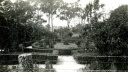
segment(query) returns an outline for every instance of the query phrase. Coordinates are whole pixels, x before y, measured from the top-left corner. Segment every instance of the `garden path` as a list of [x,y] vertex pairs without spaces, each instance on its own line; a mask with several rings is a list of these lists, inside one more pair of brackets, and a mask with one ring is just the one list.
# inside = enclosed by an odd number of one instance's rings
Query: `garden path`
[[[73,56],[66,56],[62,55],[64,56],[58,56],[58,60],[57,64],[53,64],[53,68],[57,71],[55,72],[82,72],[81,69],[81,68],[85,68],[86,66],[87,65],[79,64],[74,60]],[[62,43],[58,43],[54,45],[54,48],[71,48],[69,47],[77,48],[77,45],[72,43],[68,44],[70,45],[65,45]],[[39,64],[39,68],[45,68],[45,64]],[[29,48],[32,48],[30,45]]]
[[[81,72],[81,68],[85,68],[87,66],[85,65],[79,64],[74,60],[73,56],[58,56],[58,60],[57,64],[53,64],[53,68],[57,71],[55,72]],[[45,68],[45,65],[44,64],[40,64],[39,67],[41,68]]]

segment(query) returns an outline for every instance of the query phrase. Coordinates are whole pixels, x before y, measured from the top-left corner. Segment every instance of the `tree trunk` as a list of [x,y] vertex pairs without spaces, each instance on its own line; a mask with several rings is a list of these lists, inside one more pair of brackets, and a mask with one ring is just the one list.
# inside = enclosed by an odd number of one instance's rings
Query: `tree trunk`
[[70,20],[67,20],[67,27],[70,28],[69,24],[70,26]]
[[83,19],[81,17],[80,22],[80,24],[83,24]]
[[54,32],[53,23],[53,15],[51,13],[51,31]]
[[50,26],[50,14],[49,12],[48,19],[48,23]]

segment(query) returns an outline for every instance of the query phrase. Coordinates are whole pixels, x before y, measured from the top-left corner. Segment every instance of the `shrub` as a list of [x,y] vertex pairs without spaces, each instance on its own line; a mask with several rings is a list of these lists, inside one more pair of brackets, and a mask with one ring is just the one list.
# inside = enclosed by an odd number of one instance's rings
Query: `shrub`
[[[106,20],[106,21],[93,24],[92,33],[91,35],[90,33],[90,37],[94,39],[93,40],[96,46],[99,51],[100,56],[101,55],[110,56],[128,56],[128,47],[127,49],[128,41],[128,37],[127,39],[128,35],[128,12],[127,14],[128,10],[128,5],[123,5],[119,7],[111,12],[111,14],[108,20]],[[127,65],[126,65],[122,63],[121,62],[119,66],[117,63],[117,65],[115,64],[118,70],[119,69],[126,67],[128,68]],[[117,58],[114,58],[113,62],[118,60],[117,59]],[[112,58],[108,59],[109,60],[105,62],[110,62],[108,61]],[[101,61],[105,61],[103,60],[99,60],[99,62]],[[120,58],[123,60],[126,60],[122,58]],[[107,64],[110,65],[112,64]]]
[[57,39],[56,42],[61,42],[61,39]]
[[8,67],[8,66],[3,65],[5,66],[1,65],[0,65],[0,72],[9,72],[10,71]]
[[59,55],[71,55],[72,54],[71,50],[72,51],[71,49],[61,49],[63,50],[59,50]]
[[19,66],[20,64],[23,69],[23,72],[30,72],[28,71],[33,72],[34,65],[32,59],[32,55],[30,54],[22,54],[18,56],[19,64]]
[[64,45],[69,45],[69,43],[67,39],[65,42],[64,40]]
[[48,59],[45,63],[46,67],[45,65],[45,72],[55,72],[55,69],[54,69],[52,64]]
[[79,47],[80,47],[81,43],[81,41],[77,41],[75,44]]
[[35,48],[54,48],[54,44],[56,44],[56,42],[51,40],[45,39],[46,40],[41,40],[32,44],[32,47]]
[[36,42],[32,44],[33,49],[34,48],[39,48],[37,49],[42,48],[47,48],[45,43],[43,42]]
[[30,46],[36,41],[27,41],[29,42],[24,42],[23,44],[25,47]]

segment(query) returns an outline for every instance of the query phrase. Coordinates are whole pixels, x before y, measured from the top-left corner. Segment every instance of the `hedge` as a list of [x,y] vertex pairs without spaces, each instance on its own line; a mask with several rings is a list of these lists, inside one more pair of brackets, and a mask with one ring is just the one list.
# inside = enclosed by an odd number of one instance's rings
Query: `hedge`
[[45,64],[45,63],[48,59],[52,64],[56,64],[57,62],[58,56],[56,55],[50,54],[52,53],[35,53],[37,54],[32,54],[32,59],[33,59],[35,63],[40,64]]
[[34,48],[30,49],[28,48],[24,48],[24,52],[28,52],[26,53],[31,52],[35,52],[48,53],[52,53],[54,51],[52,50],[43,50]]
[[0,65],[12,65],[19,64],[18,59],[19,54],[0,54]]
[[[38,64],[45,64],[46,59],[47,60],[50,60],[52,64],[56,64],[57,62],[58,56],[54,54],[50,53],[35,53],[37,54],[32,54],[32,56],[33,62],[34,62]],[[19,64],[18,57],[20,54],[16,53],[18,54],[0,54],[0,65],[12,65]]]
[[94,61],[97,59],[93,56],[97,55],[95,53],[91,54],[93,53],[75,53],[73,56],[76,61],[80,64],[89,64]]
[[75,53],[73,56],[76,61],[80,64],[90,64],[95,61],[97,61],[102,64],[106,64],[109,63],[107,64],[112,63],[116,58],[115,64],[119,65],[124,64],[120,62],[125,62],[123,63],[128,64],[128,57],[124,56],[99,56],[95,53],[80,53],[82,54],[78,53]]

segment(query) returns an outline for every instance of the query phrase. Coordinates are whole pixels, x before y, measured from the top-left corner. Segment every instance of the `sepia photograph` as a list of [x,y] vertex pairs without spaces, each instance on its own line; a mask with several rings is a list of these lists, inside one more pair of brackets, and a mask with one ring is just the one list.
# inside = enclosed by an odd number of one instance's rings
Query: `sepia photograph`
[[128,72],[128,0],[0,0],[0,72]]

